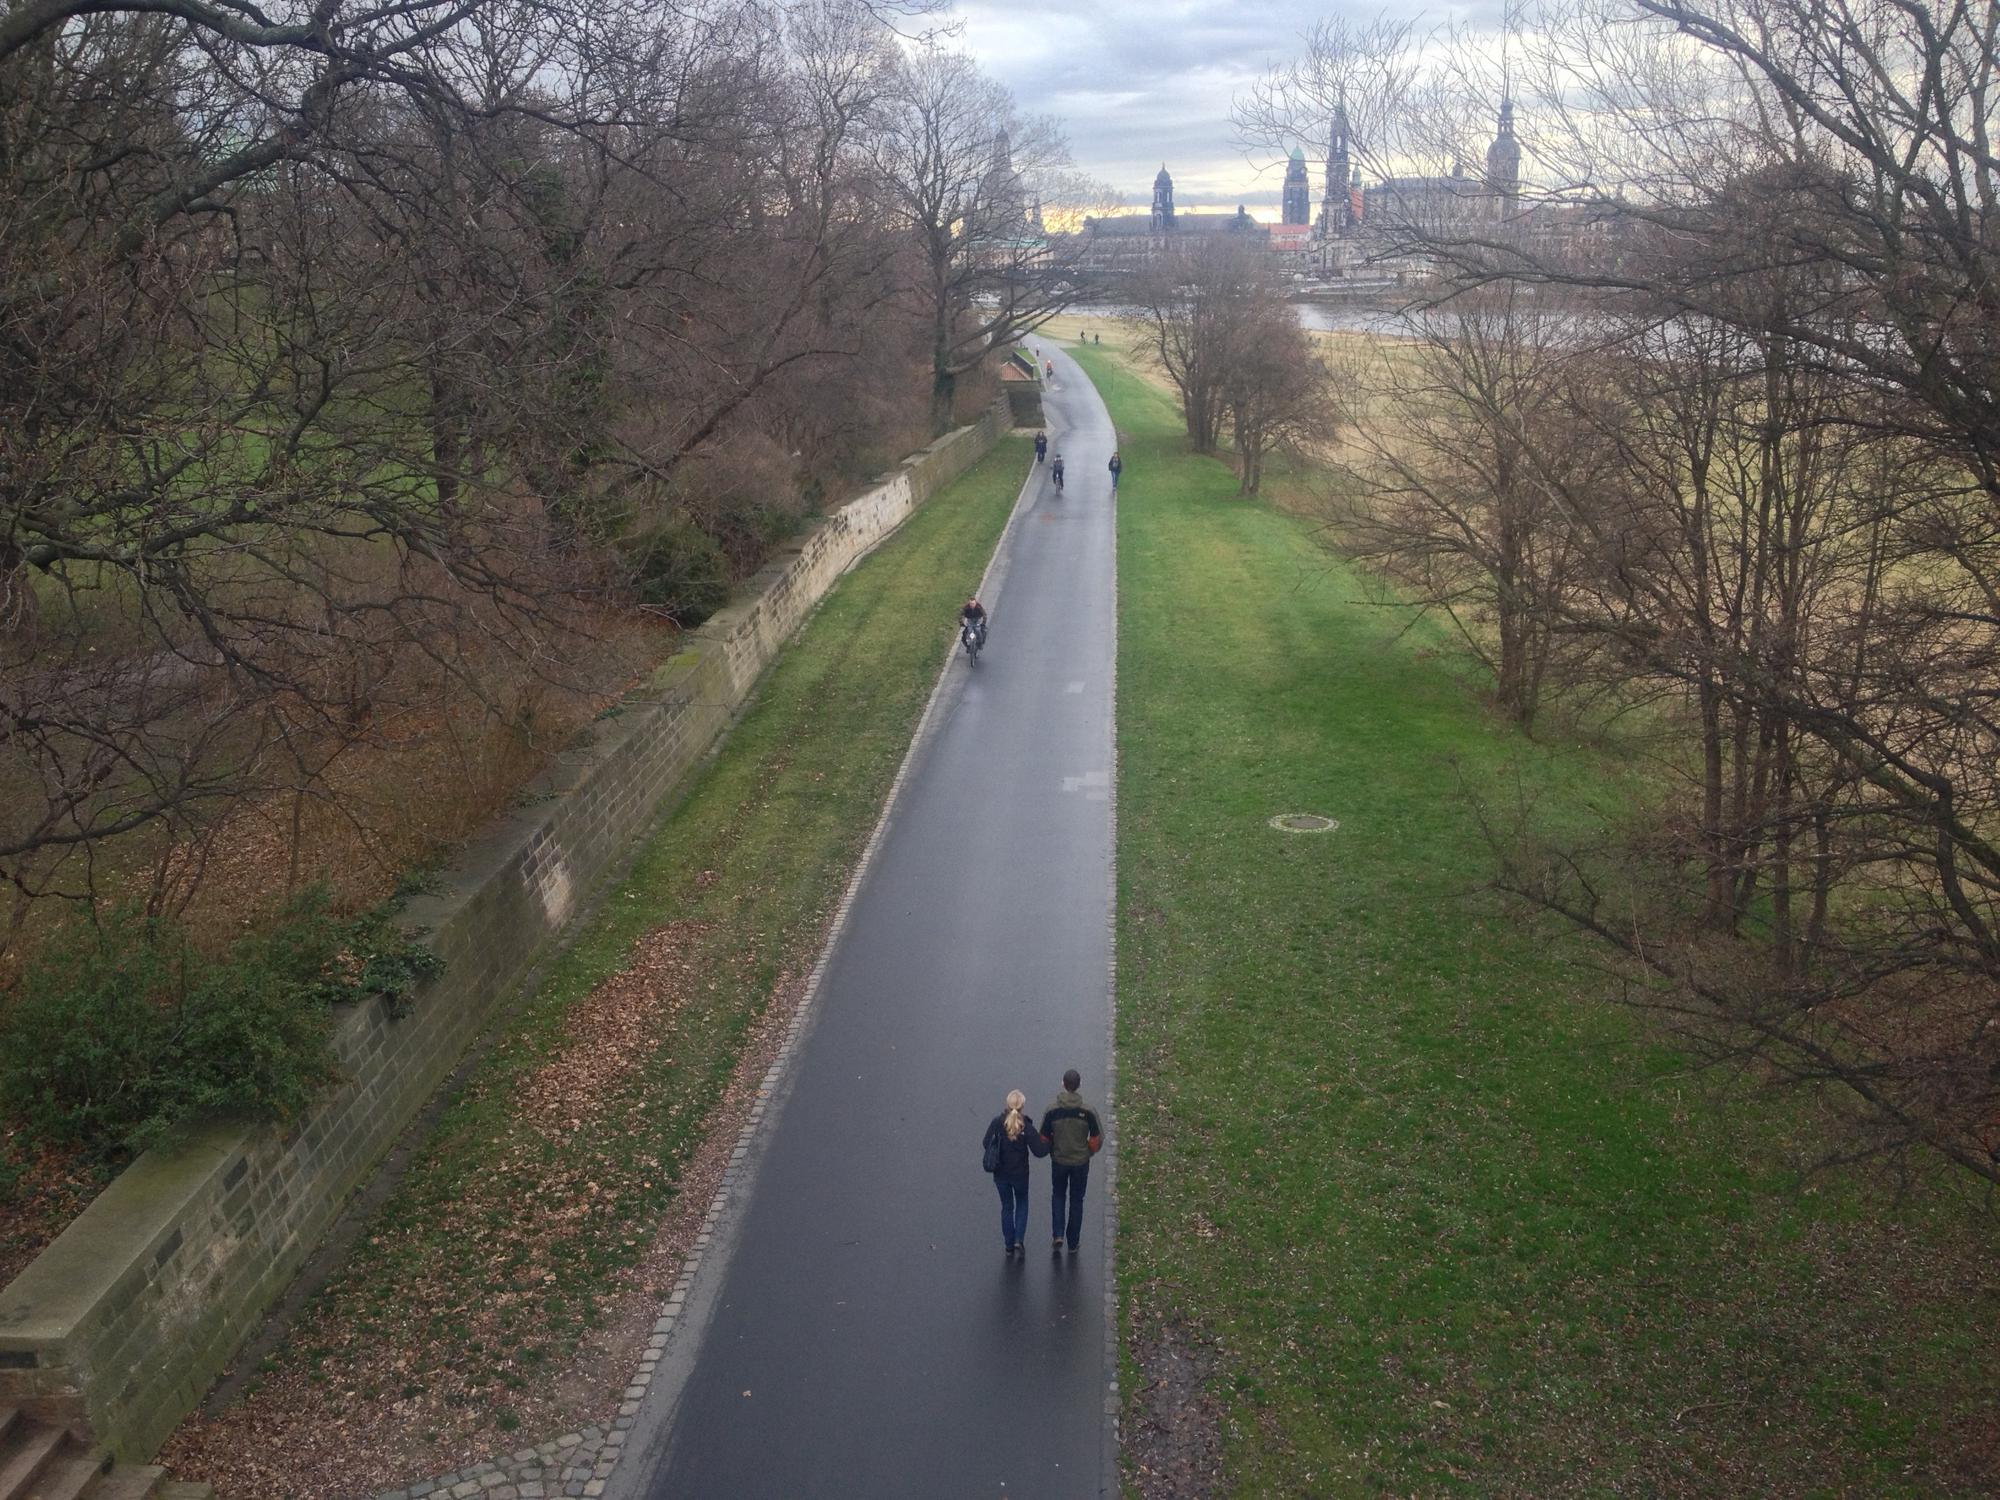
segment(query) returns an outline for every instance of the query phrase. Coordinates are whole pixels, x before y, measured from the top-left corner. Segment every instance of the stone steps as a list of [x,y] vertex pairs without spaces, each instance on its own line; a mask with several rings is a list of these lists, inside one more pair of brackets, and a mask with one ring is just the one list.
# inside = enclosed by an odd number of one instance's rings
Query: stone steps
[[205,1484],[178,1483],[168,1480],[164,1470],[150,1465],[117,1466],[104,1451],[87,1447],[62,1428],[31,1417],[13,1408],[0,1407],[0,1500],[213,1500],[213,1490]]

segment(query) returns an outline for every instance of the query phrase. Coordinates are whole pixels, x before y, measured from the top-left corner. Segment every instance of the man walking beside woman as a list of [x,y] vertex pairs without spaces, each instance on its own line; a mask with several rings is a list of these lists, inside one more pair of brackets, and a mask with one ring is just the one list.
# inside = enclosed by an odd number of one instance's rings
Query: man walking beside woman
[[1080,1098],[1080,1074],[1072,1068],[1063,1075],[1063,1087],[1037,1127],[1024,1114],[1025,1097],[1018,1089],[1007,1094],[1005,1110],[989,1124],[983,1142],[983,1165],[993,1175],[1001,1202],[1001,1227],[1007,1255],[1024,1254],[1028,1207],[1029,1164],[1031,1157],[1051,1157],[1052,1253],[1060,1253],[1066,1245],[1072,1255],[1079,1249],[1090,1160],[1103,1146],[1103,1128],[1099,1116]]

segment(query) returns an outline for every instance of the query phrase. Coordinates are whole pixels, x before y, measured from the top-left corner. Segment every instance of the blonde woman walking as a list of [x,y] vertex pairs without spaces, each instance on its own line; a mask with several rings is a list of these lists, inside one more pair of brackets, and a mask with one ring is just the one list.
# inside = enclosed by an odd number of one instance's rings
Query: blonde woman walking
[[990,1122],[983,1141],[983,1164],[992,1173],[1001,1204],[1001,1226],[1006,1255],[1025,1254],[1025,1236],[1028,1219],[1030,1156],[1046,1156],[1049,1149],[1025,1111],[1026,1097],[1017,1089],[1006,1096],[1005,1109]]

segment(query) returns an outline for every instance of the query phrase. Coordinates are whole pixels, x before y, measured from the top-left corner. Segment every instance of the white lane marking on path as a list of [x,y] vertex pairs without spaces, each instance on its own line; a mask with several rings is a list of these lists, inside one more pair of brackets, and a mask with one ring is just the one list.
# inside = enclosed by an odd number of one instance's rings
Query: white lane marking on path
[[1086,683],[1081,680],[1069,682],[1064,689],[1067,694],[1081,694],[1085,689]]
[[1077,776],[1066,776],[1061,779],[1062,791],[1066,793],[1082,791],[1087,801],[1108,801],[1111,782],[1110,773],[1103,771],[1093,771]]

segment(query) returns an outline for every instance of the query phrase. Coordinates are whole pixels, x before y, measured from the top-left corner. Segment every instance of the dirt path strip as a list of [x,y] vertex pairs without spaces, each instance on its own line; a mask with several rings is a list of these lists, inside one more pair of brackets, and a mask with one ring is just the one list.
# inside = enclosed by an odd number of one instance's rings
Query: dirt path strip
[[226,1500],[350,1500],[451,1472],[439,1492],[509,1489],[466,1470],[499,1455],[524,1474],[516,1493],[562,1494],[581,1447],[601,1445],[768,1068],[927,695],[955,605],[991,550],[1020,482],[1023,444],[1010,441],[923,510],[836,590],[778,664],[728,743],[442,1114],[400,1187],[369,1223],[345,1265],[228,1408],[184,1423],[163,1457],[182,1475],[210,1480]]

